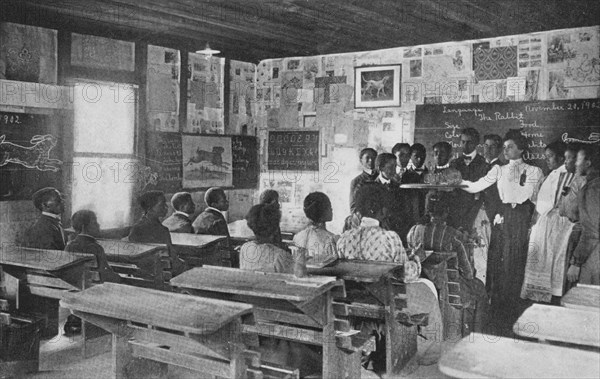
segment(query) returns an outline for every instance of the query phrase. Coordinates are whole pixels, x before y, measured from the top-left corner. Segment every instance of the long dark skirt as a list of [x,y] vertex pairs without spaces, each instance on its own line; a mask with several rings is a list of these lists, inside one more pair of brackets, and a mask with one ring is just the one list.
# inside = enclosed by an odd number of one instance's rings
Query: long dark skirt
[[493,263],[493,286],[491,296],[493,313],[500,318],[496,320],[501,328],[510,327],[524,310],[531,302],[520,298],[521,289],[523,282],[528,251],[529,228],[533,209],[533,204],[529,201],[513,208],[510,204],[503,204],[503,212],[504,222],[502,226],[502,245],[498,247],[501,253]]

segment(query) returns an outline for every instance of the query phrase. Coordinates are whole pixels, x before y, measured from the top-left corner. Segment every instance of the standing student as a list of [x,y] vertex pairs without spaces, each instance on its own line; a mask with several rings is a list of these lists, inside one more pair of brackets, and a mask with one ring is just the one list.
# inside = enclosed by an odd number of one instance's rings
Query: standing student
[[227,223],[223,213],[229,209],[229,202],[225,193],[224,190],[218,187],[213,187],[206,191],[204,198],[207,207],[194,221],[192,225],[196,234],[223,235],[228,237],[230,236]]
[[[432,180],[429,178],[441,177],[444,181],[448,181],[454,178],[460,178],[460,172],[456,169],[450,166],[450,158],[452,154],[452,146],[447,142],[442,141],[434,144],[433,147],[433,155],[435,164],[435,168],[425,176],[425,182]],[[426,196],[426,200],[425,209],[430,209],[429,204],[430,200],[437,201],[441,201],[447,204],[455,204],[456,200],[456,191],[444,191],[430,190]],[[451,216],[448,221],[449,224],[454,225],[451,221]]]
[[[482,192],[485,211],[487,215],[490,227],[490,232],[487,245],[488,245],[485,286],[489,296],[492,292],[499,274],[498,269],[501,261],[502,247],[502,228],[499,221],[502,210],[502,202],[499,195],[497,186],[491,186]],[[503,165],[503,163],[500,159],[503,151],[503,139],[498,135],[490,134],[484,136],[484,143],[483,147],[484,155],[487,165],[487,171],[491,170],[494,166]]]
[[550,302],[553,297],[562,297],[565,276],[567,247],[573,224],[568,218],[560,215],[558,207],[561,194],[564,187],[569,185],[574,175],[568,172],[564,164],[566,145],[561,141],[555,141],[546,146],[545,153],[547,166],[551,171],[543,181],[538,192],[535,204],[537,219],[531,230],[527,265],[521,294],[522,298],[540,302]]
[[587,146],[578,152],[577,161],[577,169],[580,174],[586,176],[587,183],[583,187],[580,192],[578,198],[578,209],[582,232],[581,236],[573,254],[567,274],[569,281],[584,284],[600,285],[600,243],[599,238],[600,226],[600,154],[598,146]]
[[[461,131],[461,140],[462,154],[450,163],[450,167],[454,168],[460,172],[462,179],[474,182],[478,180],[486,175],[488,166],[484,158],[478,154],[476,148],[480,141],[480,136],[478,131],[473,128],[466,128]],[[479,194],[472,194],[462,191],[456,191],[456,201],[450,205],[450,210],[452,226],[456,228],[462,228],[465,230],[470,230],[474,227],[474,223],[483,204],[483,197]]]
[[356,207],[355,194],[362,185],[366,183],[374,183],[379,174],[375,169],[375,164],[377,153],[373,148],[365,148],[360,151],[359,157],[363,171],[351,181],[350,198],[350,209],[351,213],[355,213]]
[[191,194],[188,192],[178,192],[173,195],[171,202],[174,210],[173,214],[164,220],[162,224],[169,229],[170,232],[181,233],[193,233],[193,230],[191,221],[191,217],[194,213],[195,207]]
[[395,180],[396,172],[396,165],[397,159],[393,154],[387,153],[382,153],[377,157],[376,164],[379,171],[379,175],[374,183],[384,190],[390,203],[388,207],[387,221],[386,226],[398,234],[404,243],[407,233],[411,226],[408,209],[405,208],[405,202],[399,188],[400,183]]
[[61,221],[61,216],[64,211],[64,201],[61,194],[56,188],[46,187],[35,192],[32,198],[34,206],[41,211],[41,215],[31,227],[27,229],[20,244],[25,247],[41,249],[64,250],[66,241],[64,232]]
[[505,323],[512,325],[528,304],[519,297],[522,285],[527,258],[528,242],[528,231],[533,209],[531,199],[537,186],[543,175],[540,168],[524,163],[522,157],[527,147],[527,139],[517,131],[512,131],[506,134],[504,145],[504,156],[510,162],[503,166],[494,166],[485,176],[476,182],[464,181],[460,183],[467,186],[464,190],[470,193],[478,193],[493,185],[497,185],[502,204],[502,211],[503,243],[496,288],[492,295],[492,305],[495,313],[504,314],[502,318]]
[[[401,184],[419,184],[424,183],[424,179],[428,172],[427,166],[425,168],[426,151],[425,147],[420,143],[416,143],[411,146],[411,159],[407,167],[408,169],[401,178]],[[425,206],[426,192],[416,189],[406,189],[404,191],[407,204],[410,208],[411,220],[413,225],[421,221],[425,214]]]
[[396,157],[396,173],[398,176],[398,182],[402,176],[407,170],[411,157],[411,146],[407,143],[398,143],[393,146],[392,150],[392,154]]

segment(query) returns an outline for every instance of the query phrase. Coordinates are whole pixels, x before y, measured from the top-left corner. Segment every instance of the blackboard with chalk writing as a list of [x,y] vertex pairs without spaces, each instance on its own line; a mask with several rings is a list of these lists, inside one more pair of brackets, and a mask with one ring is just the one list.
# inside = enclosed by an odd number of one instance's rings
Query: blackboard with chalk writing
[[233,187],[237,189],[244,189],[257,188],[260,169],[258,162],[258,141],[256,137],[240,135],[238,136],[231,136],[232,144],[232,159],[233,181]]
[[166,132],[152,132],[148,134],[146,147],[147,155],[146,161],[148,166],[151,167],[152,171],[158,174],[156,189],[171,193],[182,190],[182,139],[180,133]]
[[33,114],[13,112],[0,112],[0,201],[23,200],[29,200],[34,192],[41,188],[49,186],[62,189],[64,165],[63,158],[63,126],[60,118],[52,114]]
[[454,157],[460,153],[460,130],[471,126],[479,131],[483,143],[483,136],[487,134],[496,134],[503,137],[509,129],[519,129],[529,139],[529,148],[523,157],[526,161],[547,170],[544,160],[545,145],[556,140],[562,140],[566,142],[579,142],[600,146],[600,99],[575,99],[528,102],[468,103],[456,104],[435,104],[417,105],[416,109],[414,141],[425,145],[428,155],[427,164],[433,164],[432,147],[436,142],[445,141],[452,144]]
[[319,131],[298,131],[290,130],[288,131],[270,131],[268,137],[268,160],[267,162],[269,170],[319,171]]

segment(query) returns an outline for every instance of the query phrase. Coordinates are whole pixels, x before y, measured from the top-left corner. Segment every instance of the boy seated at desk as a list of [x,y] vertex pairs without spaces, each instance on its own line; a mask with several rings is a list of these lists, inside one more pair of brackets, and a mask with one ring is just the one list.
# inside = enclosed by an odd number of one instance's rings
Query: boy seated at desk
[[163,226],[167,227],[171,233],[194,233],[192,225],[191,217],[194,213],[195,207],[191,194],[188,192],[178,192],[173,195],[171,201],[174,211],[172,215],[167,218],[162,222]]
[[248,227],[254,232],[256,239],[247,242],[240,248],[240,269],[268,272],[285,273],[293,274],[294,264],[291,253],[276,245],[275,238],[281,218],[281,214],[278,208],[272,205],[264,204],[259,204],[252,207],[246,216]]
[[64,232],[61,221],[61,216],[64,211],[64,201],[60,193],[57,189],[50,187],[46,187],[35,192],[32,197],[33,203],[36,208],[41,211],[41,215],[31,227],[26,230],[22,238],[18,243],[22,246],[32,248],[41,249],[64,250],[66,241]]
[[[140,205],[144,212],[140,220],[132,226],[128,239],[131,242],[158,244],[163,244],[167,245],[171,269],[174,276],[186,271],[186,265],[182,260],[178,258],[172,247],[172,242],[169,229],[161,224],[160,218],[165,217],[168,209],[164,192],[154,190],[143,193],[138,200]],[[143,265],[142,269],[153,273],[157,267],[152,267],[149,263]]]
[[[435,288],[429,280],[419,278],[421,266],[417,257],[414,262],[410,263],[400,238],[396,232],[385,229],[381,226],[386,217],[388,211],[386,207],[389,201],[386,191],[379,185],[364,185],[357,192],[357,210],[361,217],[359,225],[344,232],[340,237],[337,244],[338,256],[343,259],[352,259],[393,262],[405,265],[405,272],[406,292],[408,299],[408,311],[412,314],[429,313],[428,325],[421,328],[417,342],[417,360],[420,365],[430,365],[437,362],[441,354],[441,344],[443,333],[441,314]],[[373,334],[377,337],[376,350],[363,363],[366,367],[371,359],[374,371],[384,371],[386,366],[385,357],[385,337],[382,325],[372,320],[356,317],[353,323],[355,328],[367,334]]]
[[100,232],[100,227],[98,223],[96,215],[93,211],[87,210],[81,210],[74,213],[71,218],[72,226],[77,233],[74,239],[68,242],[64,251],[71,252],[91,254],[95,256],[97,265],[97,270],[99,274],[101,282],[106,282],[121,283],[120,276],[112,270],[108,263],[106,255],[103,248],[97,243],[96,239]]
[[204,198],[207,208],[196,218],[192,224],[195,234],[222,235],[230,237],[228,226],[223,213],[229,209],[229,203],[224,190],[218,187],[212,187],[206,191]]
[[328,260],[337,258],[336,244],[338,237],[326,229],[326,222],[332,221],[333,213],[331,202],[327,195],[321,192],[313,192],[306,196],[304,200],[304,212],[306,216],[311,222],[305,229],[299,232],[294,236],[293,241],[296,246],[307,249],[307,258],[311,258],[316,262],[323,262]]

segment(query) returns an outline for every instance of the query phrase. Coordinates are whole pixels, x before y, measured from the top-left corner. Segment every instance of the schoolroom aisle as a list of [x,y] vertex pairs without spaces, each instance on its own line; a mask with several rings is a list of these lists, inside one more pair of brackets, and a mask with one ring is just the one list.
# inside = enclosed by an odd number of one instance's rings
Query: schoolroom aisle
[[395,2],[378,0],[368,9],[354,3],[212,1],[178,2],[89,0],[82,4],[5,0],[0,5],[0,378],[196,378],[200,377],[297,378],[600,377],[600,91],[600,3],[572,0],[486,2],[481,0]]

